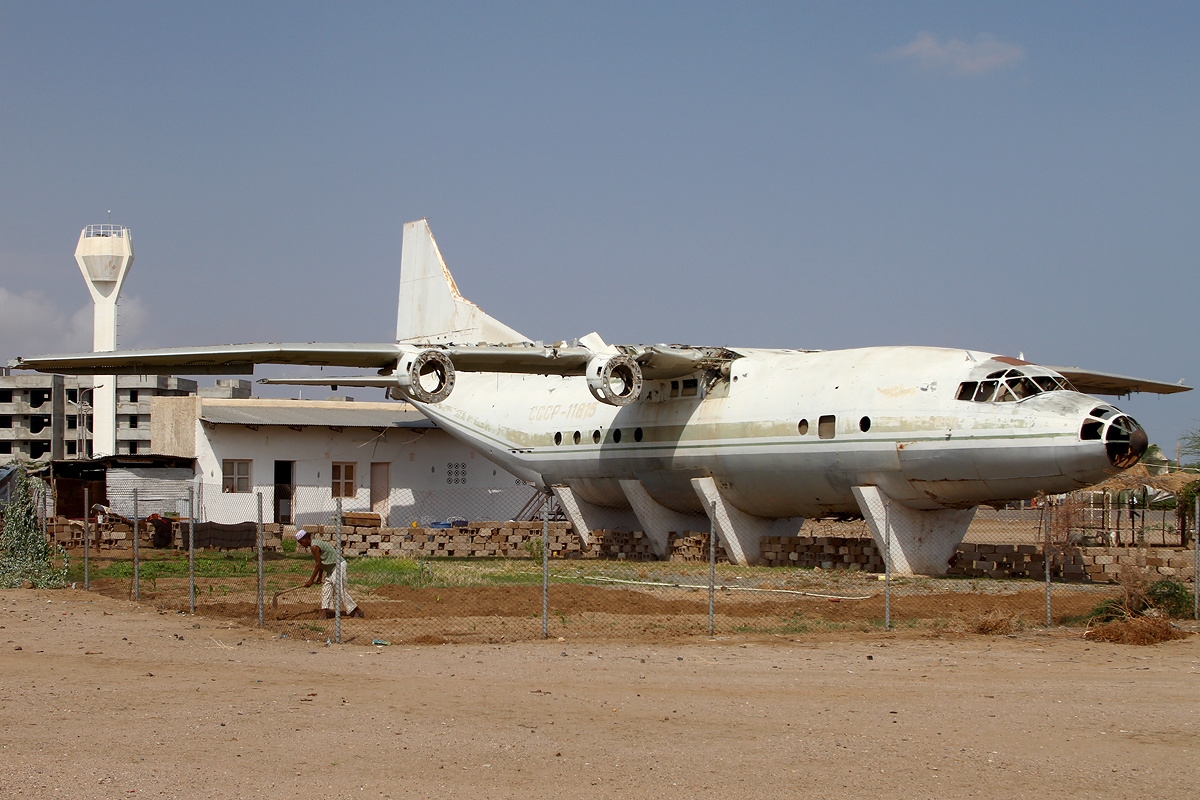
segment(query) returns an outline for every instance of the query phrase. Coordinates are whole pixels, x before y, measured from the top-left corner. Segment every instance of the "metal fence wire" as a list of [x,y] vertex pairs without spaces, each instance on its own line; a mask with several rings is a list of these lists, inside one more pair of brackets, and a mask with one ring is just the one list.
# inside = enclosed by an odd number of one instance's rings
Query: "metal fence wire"
[[[1020,626],[1082,624],[1098,603],[1121,595],[1123,579],[1180,581],[1190,591],[1199,569],[1194,542],[1184,550],[1178,531],[1154,527],[1153,511],[1126,526],[1123,545],[1076,503],[1064,500],[999,510],[982,508],[960,519],[966,535],[938,551],[916,543],[932,540],[915,515],[882,501],[865,520],[807,520],[797,536],[762,537],[757,565],[732,565],[725,550],[727,531],[677,531],[669,535],[669,558],[655,556],[647,535],[632,529],[575,531],[555,499],[528,486],[500,497],[452,486],[427,499],[411,492],[399,506],[312,489],[295,489],[282,509],[270,491],[227,493],[199,481],[168,488],[131,480],[85,521],[43,514],[45,530],[72,553],[71,578],[85,588],[201,615],[241,620],[290,638],[372,645],[466,641],[497,642],[542,638],[633,639],[905,628],[996,631]],[[313,583],[314,556],[296,542],[301,529],[336,562],[329,582],[323,571]],[[920,563],[940,563],[937,570],[913,569]]]

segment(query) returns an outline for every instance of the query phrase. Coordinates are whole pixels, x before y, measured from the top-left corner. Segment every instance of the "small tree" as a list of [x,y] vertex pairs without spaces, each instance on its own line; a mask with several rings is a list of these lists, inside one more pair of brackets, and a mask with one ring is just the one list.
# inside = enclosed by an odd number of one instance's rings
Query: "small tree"
[[[49,542],[39,526],[35,499],[30,480],[23,470],[17,473],[14,489],[3,513],[3,528],[0,534],[0,588],[15,588],[29,582],[34,588],[56,588],[65,585],[67,568],[64,554]],[[62,556],[63,566],[56,569],[51,560],[56,556]]]
[[1200,460],[1200,428],[1195,428],[1186,432],[1179,442],[1181,455],[1190,456],[1194,459]]

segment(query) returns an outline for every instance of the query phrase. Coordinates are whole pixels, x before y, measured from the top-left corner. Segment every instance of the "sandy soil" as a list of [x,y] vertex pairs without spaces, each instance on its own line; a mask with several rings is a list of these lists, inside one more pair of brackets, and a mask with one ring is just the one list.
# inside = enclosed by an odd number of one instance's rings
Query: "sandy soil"
[[896,635],[881,633],[717,639],[643,644],[568,641],[387,647],[325,646],[247,628],[244,622],[186,616],[95,594],[20,590],[0,592],[0,793],[9,797],[485,797],[489,798],[990,797],[1188,797],[1200,783],[1200,649],[1197,638],[1145,648],[1089,643],[1072,631],[1031,632],[1015,637]]

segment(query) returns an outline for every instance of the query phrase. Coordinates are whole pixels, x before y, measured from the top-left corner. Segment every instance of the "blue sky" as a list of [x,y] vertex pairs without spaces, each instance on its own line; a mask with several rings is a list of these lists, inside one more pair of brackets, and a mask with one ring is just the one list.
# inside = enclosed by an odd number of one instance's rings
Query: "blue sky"
[[[1200,5],[1193,3],[412,4],[208,3],[0,3],[0,356],[90,348],[90,301],[71,255],[81,227],[109,219],[132,227],[137,257],[125,288],[120,344],[125,347],[275,340],[378,341],[393,337],[401,223],[426,216],[464,294],[516,329],[538,340],[570,339],[596,329],[609,341],[827,348],[903,343],[964,347],[1196,385],[1200,238]],[[1200,423],[1195,394],[1122,401],[1170,454],[1181,432]]]

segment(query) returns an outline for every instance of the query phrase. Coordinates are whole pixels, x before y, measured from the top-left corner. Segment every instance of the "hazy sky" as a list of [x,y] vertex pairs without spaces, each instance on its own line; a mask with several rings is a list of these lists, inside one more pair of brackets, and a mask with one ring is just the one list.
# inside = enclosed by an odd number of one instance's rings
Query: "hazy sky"
[[[132,227],[137,258],[125,288],[122,347],[264,341],[384,341],[393,339],[402,222],[426,216],[463,293],[531,339],[562,340],[597,330],[609,341],[826,348],[902,343],[963,347],[1200,385],[1196,299],[1200,294],[1200,3],[376,3],[17,3],[0,1],[0,357],[90,348],[90,301],[71,254],[82,226],[109,220]],[[1172,456],[1180,432],[1200,423],[1200,393],[1121,401]]]

